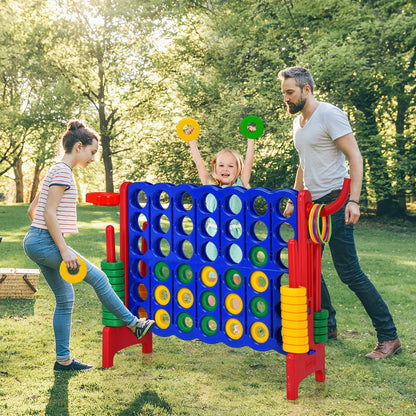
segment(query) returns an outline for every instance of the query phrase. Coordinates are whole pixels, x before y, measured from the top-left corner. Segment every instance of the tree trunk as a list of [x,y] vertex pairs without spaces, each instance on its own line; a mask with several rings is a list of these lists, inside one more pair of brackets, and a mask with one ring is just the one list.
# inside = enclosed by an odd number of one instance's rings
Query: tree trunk
[[20,157],[14,159],[13,164],[13,168],[15,180],[16,190],[15,202],[20,203],[24,202],[24,196],[23,198],[24,189],[23,176],[22,161]]
[[114,192],[113,175],[113,165],[111,157],[110,138],[107,134],[103,133],[101,136],[102,150],[103,148],[102,156],[104,164],[105,170],[105,182],[106,192]]
[[113,116],[106,117],[105,90],[105,79],[103,67],[103,53],[100,48],[98,62],[99,62],[98,69],[99,87],[97,96],[98,98],[98,109],[100,128],[101,141],[103,153],[102,154],[105,170],[105,184],[106,192],[114,192],[113,175],[113,168],[111,146],[112,137],[110,132],[112,127],[110,126],[111,118]]
[[401,166],[401,161],[407,159],[406,150],[406,138],[404,134],[405,130],[405,115],[410,103],[410,97],[405,94],[405,85],[399,85],[400,91],[397,97],[397,108],[395,125],[396,131],[396,152],[397,158],[396,163],[397,169],[396,173],[397,181],[397,197],[399,208],[405,215],[407,214],[406,199],[406,171]]
[[44,167],[44,165],[40,165],[36,164],[34,172],[32,184],[31,189],[29,202],[32,202],[36,196],[38,192],[38,189],[40,181],[40,175]]

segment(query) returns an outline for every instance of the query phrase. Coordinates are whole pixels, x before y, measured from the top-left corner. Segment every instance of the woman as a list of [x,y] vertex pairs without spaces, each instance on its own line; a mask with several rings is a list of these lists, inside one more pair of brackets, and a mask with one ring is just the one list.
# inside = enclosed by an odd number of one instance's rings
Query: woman
[[43,181],[40,192],[29,207],[28,213],[32,221],[31,226],[24,240],[24,248],[26,253],[39,267],[48,284],[55,295],[56,303],[53,319],[56,353],[55,371],[82,370],[88,370],[94,367],[83,363],[70,356],[70,336],[74,295],[73,285],[62,278],[59,271],[61,262],[64,262],[68,270],[76,270],[81,265],[77,257],[82,257],[87,267],[87,271],[84,281],[93,287],[102,304],[119,319],[127,325],[139,339],[151,330],[154,325],[154,320],[139,319],[130,312],[113,290],[105,273],[89,262],[78,253],[68,246],[64,238],[65,234],[77,233],[77,215],[76,211],[77,191],[72,169],[76,167],[85,168],[94,161],[98,149],[99,137],[98,133],[87,127],[81,122],[77,120],[72,120],[68,123],[66,132],[62,135],[62,144],[65,152],[61,160],[53,165]]

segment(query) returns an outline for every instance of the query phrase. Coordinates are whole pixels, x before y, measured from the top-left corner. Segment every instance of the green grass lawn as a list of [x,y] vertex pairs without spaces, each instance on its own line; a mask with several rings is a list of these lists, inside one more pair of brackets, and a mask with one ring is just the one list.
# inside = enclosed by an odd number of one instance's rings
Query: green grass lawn
[[[416,225],[405,223],[393,226],[363,219],[356,229],[356,239],[361,265],[384,297],[394,317],[403,345],[403,353],[389,359],[376,362],[363,357],[376,343],[375,332],[368,317],[357,299],[339,280],[335,273],[327,249],[324,254],[322,266],[337,312],[339,336],[337,341],[328,341],[326,348],[326,382],[315,382],[313,374],[301,382],[297,401],[286,400],[285,357],[274,351],[258,352],[246,347],[234,349],[222,344],[209,345],[198,341],[182,341],[175,337],[154,337],[153,354],[142,355],[140,345],[128,347],[115,356],[114,367],[105,370],[101,366],[101,306],[91,287],[84,283],[75,285],[76,296],[71,345],[73,354],[83,361],[95,365],[94,371],[77,374],[55,374],[52,370],[55,354],[51,319],[54,306],[53,295],[41,276],[34,300],[0,300],[0,415],[8,416],[47,415],[51,416],[204,415],[240,416],[295,415],[381,415],[416,415],[416,335],[415,331],[416,301]],[[81,205],[79,209],[80,234],[68,238],[69,243],[98,265],[105,257],[105,225],[118,225],[118,208]],[[29,225],[25,205],[0,205],[0,236],[4,236],[0,248],[0,267],[34,268],[34,264],[24,255],[21,242]]]

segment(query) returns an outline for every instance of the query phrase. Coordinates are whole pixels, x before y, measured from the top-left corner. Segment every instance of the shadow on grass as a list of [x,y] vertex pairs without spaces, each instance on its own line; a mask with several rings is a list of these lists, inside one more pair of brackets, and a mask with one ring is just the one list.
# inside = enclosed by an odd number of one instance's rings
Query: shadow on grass
[[69,380],[74,376],[78,374],[77,372],[70,371],[66,372],[55,372],[55,380],[50,392],[50,398],[45,410],[45,416],[69,416],[68,403],[68,390]]
[[0,299],[0,318],[7,317],[17,317],[34,316],[34,311],[35,299],[19,299],[7,298],[5,299]]
[[172,410],[168,402],[160,398],[156,392],[148,390],[145,390],[137,396],[135,400],[131,403],[129,407],[117,415],[120,416],[138,416],[143,414],[142,412],[145,408],[160,409],[164,410],[170,414]]

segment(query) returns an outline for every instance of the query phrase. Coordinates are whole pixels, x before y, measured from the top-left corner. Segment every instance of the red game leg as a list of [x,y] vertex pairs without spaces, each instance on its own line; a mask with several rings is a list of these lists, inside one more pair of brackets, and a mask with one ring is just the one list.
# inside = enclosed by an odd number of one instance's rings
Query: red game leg
[[103,328],[102,343],[102,366],[105,368],[109,368],[113,366],[114,355],[119,351],[129,346],[137,344],[142,344],[142,353],[152,353],[152,333],[150,332],[141,339],[137,339],[131,330],[125,326],[119,327],[112,327],[106,326]]
[[287,354],[286,361],[286,366],[287,400],[296,400],[298,397],[298,390],[300,382],[310,374],[315,373],[315,380],[321,382],[325,380],[325,343],[318,343],[320,344],[315,344],[316,352],[312,354],[308,353],[303,354],[291,353]]

